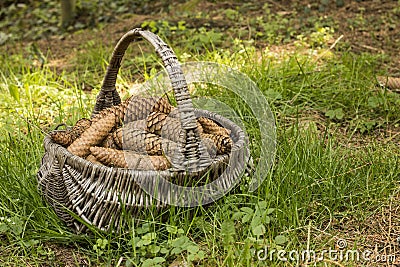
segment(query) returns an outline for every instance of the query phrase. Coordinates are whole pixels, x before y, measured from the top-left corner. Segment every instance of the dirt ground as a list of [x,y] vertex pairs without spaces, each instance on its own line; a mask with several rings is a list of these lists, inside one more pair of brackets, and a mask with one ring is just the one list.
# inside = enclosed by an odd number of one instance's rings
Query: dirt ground
[[[383,55],[381,67],[392,76],[400,76],[400,47],[400,2],[391,0],[346,1],[343,6],[338,7],[335,1],[273,1],[268,1],[251,1],[251,8],[242,9],[243,4],[231,1],[222,1],[209,2],[193,1],[198,3],[193,6],[187,7],[173,0],[168,12],[161,6],[156,4],[146,7],[153,11],[148,14],[131,14],[129,18],[109,23],[99,30],[86,29],[72,34],[64,34],[60,36],[49,36],[37,42],[41,51],[50,51],[50,59],[56,65],[66,61],[65,59],[73,56],[82,44],[86,42],[89,38],[102,41],[105,46],[113,47],[122,34],[131,28],[138,27],[146,20],[166,19],[172,21],[180,21],[182,9],[189,8],[192,13],[203,10],[217,10],[236,9],[248,18],[262,15],[264,3],[268,3],[271,12],[280,14],[285,18],[295,19],[295,28],[314,27],[308,24],[307,19],[314,16],[332,20],[336,28],[335,37],[344,36],[340,41],[347,44],[343,49],[357,53],[374,53]],[[216,12],[211,12],[211,17],[206,19],[184,16],[187,27],[198,27],[206,24],[209,29],[218,29],[222,31],[231,27],[247,26],[237,24],[224,18]],[[259,46],[267,46],[267,43],[258,43]],[[325,6],[321,6],[320,2],[326,2]]]

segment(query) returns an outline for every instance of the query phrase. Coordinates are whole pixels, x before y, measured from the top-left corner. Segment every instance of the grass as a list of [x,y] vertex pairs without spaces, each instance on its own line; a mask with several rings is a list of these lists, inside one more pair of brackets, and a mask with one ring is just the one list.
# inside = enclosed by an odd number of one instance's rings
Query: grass
[[[398,143],[382,140],[374,140],[375,132],[400,125],[399,95],[375,86],[375,65],[380,59],[370,54],[356,55],[348,52],[323,54],[327,50],[319,49],[321,57],[310,56],[300,51],[276,57],[267,51],[260,51],[250,44],[236,40],[229,40],[240,44],[230,49],[211,49],[204,53],[192,55],[189,59],[214,61],[238,68],[254,80],[268,101],[276,118],[277,132],[277,149],[274,167],[258,190],[252,193],[247,192],[245,182],[213,205],[189,209],[172,208],[159,216],[147,211],[124,232],[104,233],[93,229],[88,235],[76,235],[62,223],[38,193],[36,175],[44,152],[42,144],[44,133],[63,121],[72,124],[79,118],[89,116],[110,49],[92,41],[82,45],[86,51],[74,59],[75,70],[58,73],[46,66],[42,67],[33,64],[20,53],[0,56],[2,62],[8,62],[0,67],[1,126],[0,131],[0,249],[2,266],[18,266],[23,265],[40,266],[74,264],[121,266],[166,266],[173,261],[188,261],[194,265],[213,266],[291,266],[297,263],[279,261],[275,253],[272,260],[257,260],[257,254],[261,249],[296,250],[313,249],[317,251],[335,247],[336,239],[347,237],[347,228],[338,231],[341,222],[355,218],[362,221],[373,215],[391,197],[397,194],[400,165]],[[222,101],[236,111],[243,121],[251,141],[252,154],[257,162],[260,149],[258,126],[253,115],[239,97],[214,86],[195,91],[197,96],[208,96]],[[130,78],[138,74],[134,69],[146,70],[139,75],[150,77],[161,64],[146,56],[135,60],[127,60],[127,68],[123,68],[118,82],[124,95],[129,94]],[[91,94],[80,91],[85,80],[95,86]],[[185,62],[186,48],[173,43],[181,60]],[[345,266],[359,266],[356,261]],[[356,240],[362,240],[362,236],[352,236]],[[133,49],[129,53],[141,53]]]

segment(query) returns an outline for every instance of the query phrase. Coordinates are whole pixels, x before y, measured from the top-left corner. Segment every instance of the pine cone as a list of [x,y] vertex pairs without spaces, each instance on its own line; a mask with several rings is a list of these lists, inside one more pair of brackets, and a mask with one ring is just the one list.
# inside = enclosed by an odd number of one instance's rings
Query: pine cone
[[173,107],[169,102],[167,98],[165,97],[159,98],[155,97],[151,97],[151,99],[155,102],[152,109],[152,112],[160,112],[168,114],[172,111]]
[[96,115],[92,119],[93,124],[94,123],[103,117],[111,113],[115,113],[116,125],[118,126],[122,125],[122,122],[130,122],[144,119],[152,112],[162,112],[167,114],[171,111],[173,107],[171,106],[166,98],[152,97],[148,98],[137,96],[132,96],[126,100],[119,105],[108,108],[101,111]]
[[146,120],[139,120],[137,121],[133,121],[126,124],[121,128],[119,128],[115,131],[114,131],[112,135],[113,135],[114,142],[117,146],[118,148],[123,149],[122,134],[123,136],[123,127],[130,128],[128,129],[142,130],[146,130]]
[[91,162],[95,164],[103,165],[102,163],[98,161],[94,155],[90,154],[86,157],[86,160]]
[[199,123],[201,122],[196,121],[197,127],[199,134],[204,133],[204,130],[201,124]]
[[74,125],[72,129],[73,135],[77,138],[87,129],[89,128],[92,122],[91,121],[91,120],[85,118],[81,118],[83,119],[78,120],[75,125]]
[[64,131],[58,130],[60,131],[53,131],[49,133],[49,134],[53,141],[62,146],[66,147],[70,145],[73,141],[73,136],[70,129],[69,131],[68,129]]
[[389,77],[381,76],[377,76],[377,79],[380,85],[388,88],[393,90],[400,89],[400,78],[396,77]]
[[128,166],[126,162],[124,153],[123,151],[110,148],[97,147],[93,146],[95,147],[90,147],[90,151],[93,156],[104,165],[117,167],[124,168],[128,168]]
[[101,162],[106,165],[111,166],[123,168],[129,168],[139,170],[165,170],[169,168],[170,164],[166,158],[162,156],[150,156],[137,154],[131,151],[123,151],[114,149],[98,147],[91,147],[90,150],[93,155]]
[[171,140],[175,142],[182,143],[184,142],[185,133],[181,126],[181,124],[179,120],[175,118],[170,117],[166,114],[157,112],[152,112],[147,118],[147,130],[152,133],[159,135],[164,138]]
[[228,137],[224,135],[214,134],[204,134],[204,133],[199,136],[203,139],[209,139],[213,141],[217,149],[217,154],[226,154],[230,152],[232,147],[232,140]]
[[178,143],[177,143],[166,138],[162,138],[159,136],[148,132],[143,130],[130,128],[126,129],[120,128],[115,132],[113,133],[114,141],[121,149],[127,150],[131,150],[137,153],[151,155],[164,155],[169,157],[173,154],[178,153]]
[[145,119],[141,120],[138,120],[130,122],[125,124],[124,127],[133,129],[138,130],[147,130],[147,123]]
[[169,114],[173,108],[170,104],[166,98],[152,97],[147,98],[135,96],[130,98],[126,101],[127,103],[127,110],[125,116],[125,121],[128,122],[146,119],[148,115],[152,112],[161,112],[167,114]]
[[121,143],[124,150],[131,150],[138,153],[142,154],[155,155],[162,155],[162,150],[160,137],[156,135],[143,130],[140,130],[124,126],[126,127],[120,129],[116,136],[118,140],[116,143]]
[[201,141],[202,143],[205,147],[209,156],[209,157],[213,159],[217,154],[218,149],[217,148],[213,140],[206,137],[203,137],[202,133],[201,136]]
[[58,144],[63,145],[61,146],[68,147],[75,140],[91,125],[91,121],[87,119],[83,118],[79,120],[78,120],[75,125],[72,129],[68,129],[64,131],[54,131],[49,133],[50,137]]
[[97,123],[100,120],[107,116],[112,115],[114,116],[114,124],[117,126],[122,125],[122,123],[124,119],[124,115],[127,107],[126,108],[127,104],[125,102],[121,103],[121,104],[107,108],[101,111],[97,114],[91,119],[92,123],[93,124]]
[[118,128],[117,130],[112,133],[113,140],[116,145],[119,149],[122,149],[123,147],[122,138],[123,130],[122,128]]
[[91,126],[77,139],[67,148],[72,153],[80,157],[85,157],[90,154],[90,147],[95,146],[101,143],[115,125],[115,117],[116,117],[114,113],[110,113],[95,122],[92,122]]
[[200,117],[198,118],[197,119],[198,123],[202,126],[203,132],[207,134],[214,134],[223,135],[229,137],[230,133],[229,133],[228,129],[222,127],[217,124],[217,123],[210,119],[205,117]]
[[106,148],[121,149],[120,145],[119,147],[118,145],[114,140],[114,133],[116,132],[111,132],[113,133],[109,133],[106,138],[105,138],[101,144],[101,146]]
[[146,117],[146,122],[147,130],[152,133],[160,135],[161,131],[162,128],[165,123],[166,119],[168,116],[167,114],[158,112],[153,112]]

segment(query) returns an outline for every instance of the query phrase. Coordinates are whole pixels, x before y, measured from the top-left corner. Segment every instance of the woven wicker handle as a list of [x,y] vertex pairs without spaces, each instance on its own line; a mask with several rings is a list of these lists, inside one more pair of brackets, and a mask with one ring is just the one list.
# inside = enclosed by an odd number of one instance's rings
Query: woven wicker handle
[[193,106],[184,75],[176,56],[172,49],[154,33],[137,28],[126,33],[119,41],[114,49],[101,89],[97,97],[94,109],[92,113],[92,117],[104,109],[121,103],[121,99],[115,87],[117,76],[121,63],[122,59],[129,44],[139,37],[142,37],[148,41],[154,46],[157,53],[161,58],[170,78],[180,114],[180,119],[182,128],[186,133],[185,143],[182,148],[184,153],[185,159],[181,159],[179,164],[182,168],[191,170],[191,166],[196,166],[199,160],[199,143],[200,139],[197,129],[196,119]]

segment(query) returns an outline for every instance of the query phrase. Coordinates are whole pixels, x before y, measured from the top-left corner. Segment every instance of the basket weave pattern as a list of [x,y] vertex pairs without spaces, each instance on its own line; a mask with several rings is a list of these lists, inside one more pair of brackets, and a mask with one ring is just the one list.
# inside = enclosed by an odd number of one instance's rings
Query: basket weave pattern
[[[139,29],[133,29],[124,35],[115,47],[92,114],[92,118],[106,109],[121,104],[121,99],[115,87],[117,75],[120,67],[122,59],[129,44],[135,40],[142,37],[151,43],[162,60],[169,75],[177,103],[180,124],[183,134],[180,153],[171,156],[173,167],[163,171],[109,167],[93,163],[72,153],[51,138],[51,134],[45,137],[44,142],[45,153],[37,176],[39,185],[39,189],[61,219],[78,232],[84,231],[87,227],[72,217],[70,212],[74,213],[87,223],[100,229],[107,230],[120,227],[124,224],[121,214],[123,210],[135,215],[140,209],[152,207],[157,209],[168,207],[168,203],[173,204],[176,199],[180,197],[171,188],[169,183],[159,182],[161,178],[179,185],[200,185],[209,186],[209,190],[227,192],[236,184],[236,180],[243,170],[248,151],[244,148],[245,144],[244,132],[235,124],[229,120],[217,114],[207,111],[194,109],[192,103],[184,76],[174,52],[156,35],[150,32]],[[200,134],[197,125],[197,120],[200,116],[216,122],[224,128],[232,141],[231,154],[216,155],[211,162],[201,158],[206,147],[201,145]],[[157,192],[157,197],[143,190],[142,185]],[[228,169],[230,174],[223,176]],[[214,181],[210,186],[208,181]]]

